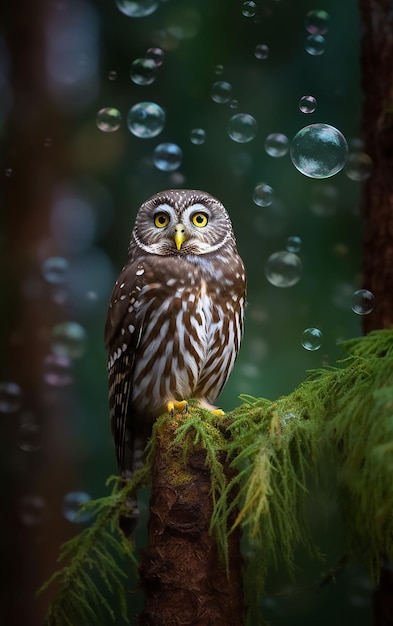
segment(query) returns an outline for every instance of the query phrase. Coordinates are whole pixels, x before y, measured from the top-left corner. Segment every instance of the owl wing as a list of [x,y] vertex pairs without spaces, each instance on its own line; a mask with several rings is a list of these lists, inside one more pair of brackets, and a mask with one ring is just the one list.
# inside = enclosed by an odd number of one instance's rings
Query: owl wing
[[135,357],[140,340],[143,326],[138,315],[138,297],[145,283],[144,264],[138,260],[126,265],[121,272],[112,293],[105,328],[105,345],[108,351],[108,362],[109,400],[111,425],[119,468],[122,473],[132,469],[132,447],[128,441],[129,433],[128,419],[130,406],[130,398]]

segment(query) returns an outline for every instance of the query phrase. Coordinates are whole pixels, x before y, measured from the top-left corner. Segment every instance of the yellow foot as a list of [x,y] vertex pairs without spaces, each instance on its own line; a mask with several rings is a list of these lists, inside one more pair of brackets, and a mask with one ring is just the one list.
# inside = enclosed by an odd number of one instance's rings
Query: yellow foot
[[216,409],[212,410],[212,412],[214,415],[225,415],[225,412],[221,409]]
[[176,409],[176,411],[181,411],[185,413],[189,412],[188,411],[188,405],[187,401],[183,400],[181,401],[169,401],[167,404],[167,410],[170,416],[173,417]]

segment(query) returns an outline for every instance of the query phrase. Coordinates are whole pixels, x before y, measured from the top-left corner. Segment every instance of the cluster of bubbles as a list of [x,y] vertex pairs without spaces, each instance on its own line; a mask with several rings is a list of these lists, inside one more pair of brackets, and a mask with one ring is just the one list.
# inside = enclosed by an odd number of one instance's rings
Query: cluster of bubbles
[[145,57],[138,58],[133,61],[130,68],[130,78],[135,84],[145,86],[152,84],[155,80],[157,75],[157,70],[162,66],[164,58],[164,51],[160,48],[149,48],[146,52]]
[[318,123],[309,125],[301,129],[293,138],[290,149],[290,153],[291,159],[296,169],[306,176],[318,179],[331,177],[343,169],[346,163],[348,155],[348,144],[343,134],[338,129],[328,124]]
[[[247,143],[253,140],[257,134],[258,126],[255,118],[251,115],[247,113],[236,113],[230,117],[227,127],[227,133],[232,140],[237,143]],[[224,80],[214,81],[210,91],[210,96],[213,101],[218,104],[229,104],[230,108],[236,109],[238,105],[237,100],[233,98],[233,89],[232,84]]]
[[329,14],[323,10],[310,10],[305,17],[305,26],[307,33],[309,33],[306,39],[305,48],[308,54],[314,56],[318,56],[324,53],[326,43],[324,35],[328,32],[330,19]]

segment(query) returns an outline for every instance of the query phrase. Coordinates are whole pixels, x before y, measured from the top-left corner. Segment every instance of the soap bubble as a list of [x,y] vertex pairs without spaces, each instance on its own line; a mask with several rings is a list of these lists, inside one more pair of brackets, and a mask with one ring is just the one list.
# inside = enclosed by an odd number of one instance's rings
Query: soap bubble
[[295,285],[300,280],[302,271],[302,264],[300,258],[295,254],[288,251],[279,251],[269,256],[265,265],[265,275],[268,281],[273,285],[277,287],[286,288]]
[[356,291],[352,295],[352,302],[351,307],[354,312],[359,315],[366,315],[370,314],[373,310],[374,306],[374,296],[372,292],[366,289],[361,289]]
[[296,236],[290,236],[289,238],[288,236],[286,247],[289,252],[296,253],[300,251],[302,242],[300,237]]
[[120,128],[122,117],[120,111],[115,108],[110,107],[106,107],[99,110],[96,117],[96,122],[99,129],[104,132],[112,132],[116,131]]
[[66,282],[69,266],[69,262],[65,258],[61,257],[52,257],[45,259],[42,265],[42,271],[44,279],[48,282],[54,284],[60,284]]
[[301,129],[293,138],[290,151],[292,161],[295,167],[304,175],[313,178],[327,178],[336,174],[344,167],[347,158],[348,150],[347,141],[340,131],[327,124],[320,123],[307,126]]
[[317,328],[308,328],[303,331],[301,344],[304,348],[309,351],[316,351],[321,347],[322,343],[323,336],[321,331]]
[[26,495],[21,497],[18,504],[19,518],[23,525],[31,527],[39,525],[44,521],[46,505],[45,501],[42,497],[35,495]]
[[17,412],[21,408],[22,404],[22,392],[21,388],[17,383],[9,381],[0,382],[0,413],[6,414],[11,413]]
[[229,103],[229,107],[232,111],[233,110],[237,109],[238,105],[238,100],[236,99],[231,99]]
[[116,4],[119,10],[124,14],[130,17],[144,17],[149,15],[153,13],[157,8],[160,3],[156,0],[116,0]]
[[259,206],[264,207],[271,205],[273,201],[274,197],[274,191],[272,187],[267,184],[262,182],[257,185],[254,189],[253,194],[253,200],[255,204]]
[[242,12],[243,16],[250,18],[250,17],[254,17],[256,14],[257,7],[256,3],[250,0],[248,0],[242,3]]
[[216,81],[212,86],[210,91],[210,95],[213,101],[220,104],[229,102],[231,98],[232,92],[232,85],[225,81]]
[[140,102],[131,108],[128,114],[127,121],[127,125],[132,134],[140,138],[149,138],[157,136],[163,129],[165,124],[165,113],[161,106],[153,102]]
[[108,72],[108,79],[111,81],[113,81],[117,79],[117,72],[114,70],[112,70]]
[[130,70],[130,77],[132,81],[136,84],[141,85],[148,85],[153,83],[156,78],[157,67],[153,59],[145,58],[137,58],[132,62]]
[[193,144],[198,145],[200,145],[204,143],[206,139],[206,133],[204,129],[198,128],[196,128],[190,131],[190,140]]
[[233,141],[240,143],[245,143],[250,141],[254,139],[257,133],[257,123],[254,117],[248,114],[239,113],[232,116],[229,121],[227,130],[230,137]]
[[258,44],[255,48],[255,49],[254,53],[256,58],[260,60],[265,60],[269,55],[269,48],[267,45],[263,44]]
[[25,423],[20,426],[18,430],[18,445],[23,451],[28,452],[35,452],[41,448],[41,428],[38,424],[34,423]]
[[300,98],[299,103],[299,108],[301,112],[308,114],[312,113],[316,110],[317,102],[314,96],[306,95]]
[[92,518],[92,513],[88,511],[78,514],[81,506],[87,502],[91,501],[91,496],[84,492],[70,492],[64,496],[63,503],[63,514],[66,519],[71,522],[76,523],[85,523],[89,522]]
[[4,173],[7,178],[11,178],[13,174],[13,169],[11,168],[6,168]]
[[325,49],[325,40],[323,36],[319,35],[309,35],[306,39],[305,50],[312,56],[318,56],[324,53]]
[[349,154],[345,169],[345,173],[351,180],[359,182],[366,180],[371,175],[372,167],[372,161],[370,157],[366,153],[362,152],[353,152]]
[[44,364],[43,379],[46,384],[55,387],[64,387],[72,383],[71,366],[71,360],[66,356],[60,356],[56,354],[48,354],[44,360]]
[[323,10],[311,10],[306,14],[305,21],[305,27],[308,32],[313,35],[323,35],[328,31],[330,18],[329,14]]
[[157,68],[162,66],[164,59],[164,55],[165,55],[164,51],[160,48],[154,47],[156,48],[149,48],[146,52],[146,58],[154,61],[155,65]]
[[73,359],[80,358],[85,353],[86,345],[86,331],[81,325],[75,322],[64,322],[54,326],[52,330],[52,341],[51,346],[53,353],[58,356]]
[[267,153],[271,156],[277,158],[281,157],[287,154],[289,149],[289,141],[288,137],[283,134],[279,133],[273,133],[268,135],[265,141],[264,146]]
[[224,71],[224,66],[220,64],[217,64],[214,69],[214,73],[217,75],[222,75]]
[[165,171],[173,171],[179,168],[182,162],[183,155],[181,148],[177,145],[173,143],[162,143],[157,146],[154,151],[153,158],[154,163],[156,167],[160,170]]

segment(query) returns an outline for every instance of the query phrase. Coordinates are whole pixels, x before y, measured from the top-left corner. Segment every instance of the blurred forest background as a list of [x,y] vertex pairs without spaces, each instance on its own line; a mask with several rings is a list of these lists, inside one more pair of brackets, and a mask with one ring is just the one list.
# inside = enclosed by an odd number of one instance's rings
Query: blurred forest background
[[[361,287],[359,190],[368,165],[355,157],[337,176],[318,180],[304,176],[294,166],[288,153],[274,157],[268,136],[277,132],[290,139],[308,123],[333,124],[347,139],[350,153],[361,153],[360,126],[359,26],[356,1],[262,0],[255,2],[204,0],[42,0],[32,3],[23,0],[6,6],[0,36],[0,104],[2,152],[2,293],[0,415],[4,526],[1,538],[3,573],[0,623],[31,626],[41,623],[47,597],[36,604],[33,592],[53,572],[59,545],[89,520],[73,518],[80,502],[106,494],[105,479],[117,471],[108,417],[106,370],[103,330],[110,292],[125,258],[131,229],[139,204],[157,191],[173,187],[204,189],[219,198],[229,211],[249,279],[245,337],[234,372],[219,401],[226,411],[238,405],[241,392],[273,399],[294,389],[312,368],[334,364],[341,354],[339,342],[361,334],[360,316],[352,309],[352,294]],[[296,584],[282,571],[273,571],[264,610],[271,624],[369,624],[371,586],[362,568],[347,568],[333,584],[316,593],[314,583],[340,559],[340,526],[331,497],[320,492],[310,502],[310,521],[327,556],[326,563],[310,563],[300,552]],[[272,285],[265,276],[266,261],[273,252],[294,251],[303,263],[299,282],[285,289]],[[142,137],[130,132],[130,108],[142,102],[153,102],[165,111],[165,123],[158,135]],[[251,141],[234,141],[227,132],[231,116],[244,113],[255,117],[258,131]],[[301,343],[306,328],[319,328],[323,337],[308,350]],[[167,159],[154,157],[155,148],[165,142],[181,149]],[[316,98],[315,111],[303,113],[298,102],[305,95]],[[256,185],[266,184],[263,206],[254,201]],[[315,10],[328,12],[313,20],[306,15]],[[141,600],[131,595],[134,613]],[[143,543],[143,526],[137,540]]]

